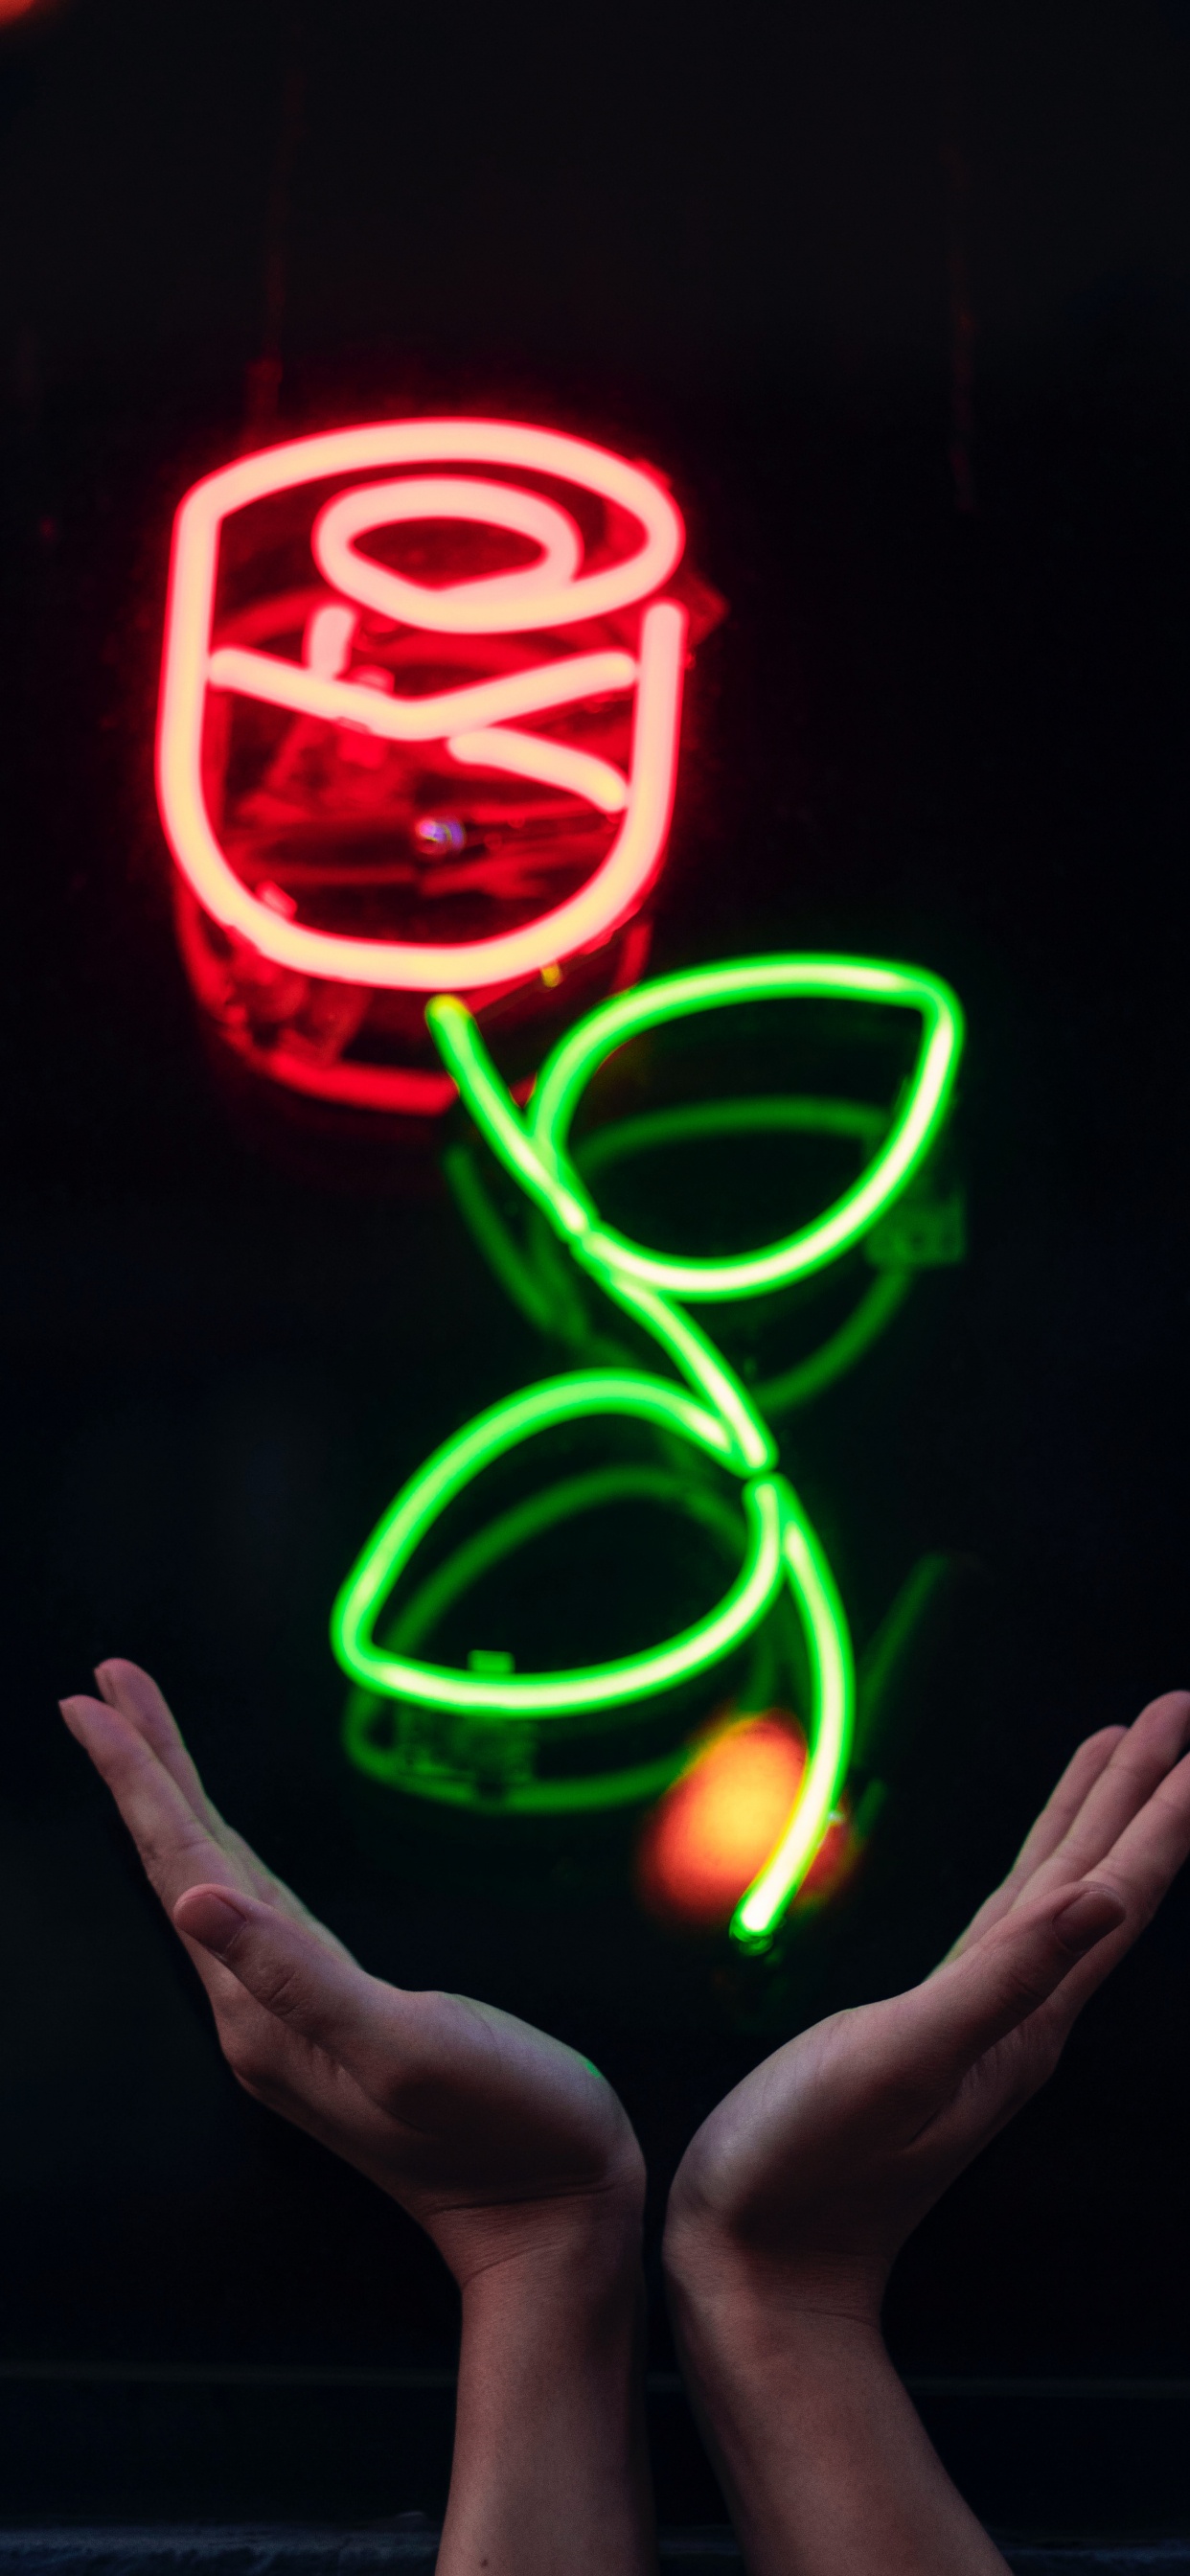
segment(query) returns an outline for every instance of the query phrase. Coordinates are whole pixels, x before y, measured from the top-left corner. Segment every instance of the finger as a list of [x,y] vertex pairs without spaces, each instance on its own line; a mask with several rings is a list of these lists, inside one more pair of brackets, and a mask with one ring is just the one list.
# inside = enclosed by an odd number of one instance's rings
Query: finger
[[351,1960],[352,1955],[343,1943],[310,1910],[292,1888],[263,1862],[253,1848],[239,1832],[220,1818],[222,1844],[229,1855],[241,1863],[245,1880],[261,1900],[272,1905],[302,1925],[323,1944],[337,1951],[344,1959]]
[[[263,1869],[242,1839],[224,1827],[217,1835],[196,1814],[173,1772],[168,1770],[133,1719],[109,1703],[80,1696],[61,1703],[63,1718],[104,1778],[135,1841],[146,1873],[168,1912],[186,1886],[211,1882],[245,1890],[265,1904],[283,1903],[327,1952],[351,1965],[350,1952]],[[187,1948],[218,2013],[236,1991],[236,1981],[207,1948],[187,1938]],[[169,1715],[148,1675],[139,1676],[153,1695],[147,1706],[150,1723],[159,1719],[153,1700]]]
[[[454,1995],[402,1992],[325,1949],[306,1929],[240,1892],[218,1885],[189,1890],[174,1909],[175,1926],[230,1971],[267,2017],[313,2047],[381,2111],[421,2137],[462,2146],[470,2169],[481,2127],[489,2160],[511,2112],[514,2130],[505,2136],[509,2180],[525,2178],[523,2124],[527,2101],[539,2139],[549,2128],[578,2142],[588,2137],[593,2094],[604,2117],[615,2098],[602,2079],[569,2049],[509,2017]],[[247,2081],[254,2083],[252,2055],[263,2046],[269,2065],[276,2057],[258,2018],[245,2026],[242,2043],[249,2053]],[[234,2028],[223,2040],[234,2070],[245,2078]]]
[[1130,1917],[1136,1913],[1142,1925],[1149,1920],[1190,1851],[1190,1754],[1176,1765],[1118,1839],[1098,1874],[1118,1888],[1128,1904]]
[[1168,1693],[1147,1705],[1124,1735],[1060,1841],[1012,1900],[1015,1905],[1032,1902],[1056,1887],[1093,1874],[1098,1878],[1100,1863],[1180,1759],[1190,1734],[1190,1693]]
[[925,2099],[938,2107],[950,2098],[965,2074],[992,2048],[1044,2006],[1085,1957],[1125,1922],[1125,1901],[1115,1887],[1096,1880],[1066,1883],[1036,1901],[1021,1901],[977,1942],[898,2002],[897,2042]]
[[1093,1955],[1084,1959],[1050,2007],[1050,2016],[1068,2029],[1087,2000],[1145,1929],[1190,1853],[1190,1758],[1188,1754],[1158,1787],[1094,1872],[1096,1881],[1114,1891],[1123,1909],[1123,1920]]
[[171,1909],[176,1929],[225,1968],[270,2017],[328,2055],[368,2090],[392,2075],[394,2057],[410,2057],[415,2046],[418,2015],[408,2009],[415,2000],[367,1974],[343,1951],[325,1946],[313,1929],[287,1918],[241,1889],[233,1889],[221,1882],[189,1886]]
[[149,1673],[124,1658],[109,1658],[96,1667],[95,1678],[103,1701],[126,1718],[136,1728],[178,1786],[197,1817],[215,1834],[221,1821],[208,1798],[196,1766],[161,1691]]
[[1190,1694],[1176,1691],[1149,1703],[1127,1730],[1104,1729],[1080,1746],[1027,1840],[1009,1877],[983,1906],[956,1946],[956,1956],[1025,1894],[1034,1895],[1091,1871],[1182,1753],[1190,1728]]
[[1079,1744],[1046,1804],[1034,1822],[1009,1873],[982,1905],[946,1956],[955,1958],[1005,1914],[1039,1866],[1060,1846],[1092,1789],[1128,1732],[1122,1725],[1105,1728]]
[[1029,1832],[1007,1883],[1019,1888],[1058,1848],[1081,1812],[1087,1798],[1120,1746],[1127,1740],[1128,1728],[1115,1724],[1099,1731],[1079,1744],[1051,1796]]
[[169,1909],[186,1886],[208,1880],[233,1886],[244,1873],[196,1814],[185,1794],[132,1720],[106,1703],[79,1695],[60,1703],[67,1727],[85,1749],[110,1790],[137,1846],[149,1879]]
[[239,1868],[238,1876],[265,1900],[277,1903],[332,1941],[333,1936],[320,1927],[288,1886],[274,1874],[239,1833],[228,1824],[207,1793],[178,1726],[156,1682],[141,1668],[123,1658],[109,1658],[95,1670],[104,1702],[125,1717],[137,1729],[181,1791],[196,1816]]

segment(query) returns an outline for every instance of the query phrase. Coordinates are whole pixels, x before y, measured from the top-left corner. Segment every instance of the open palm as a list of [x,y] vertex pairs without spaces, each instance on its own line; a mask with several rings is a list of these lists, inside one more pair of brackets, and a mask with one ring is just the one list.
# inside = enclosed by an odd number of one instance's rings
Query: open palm
[[1013,1869],[933,1975],[912,1991],[828,2019],[777,2050],[717,2107],[687,2149],[671,2195],[667,2252],[678,2299],[751,2283],[818,2311],[874,2319],[892,2260],[907,2236],[944,2189],[1050,2075],[1080,2009],[1148,1922],[1190,1848],[1190,1695],[1175,1692],[1148,1705],[1130,1729],[1110,1728],[1082,1743],[1034,1826]]
[[491,2006],[438,1992],[405,1992],[369,1975],[217,1814],[156,1683],[132,1663],[112,1659],[96,1675],[102,1697],[67,1699],[62,1714],[111,1790],[155,1888],[208,1989],[225,2057],[244,2089],[362,2170],[426,2228],[461,2283],[546,2236],[638,2208],[644,2179],[636,2139],[615,2093],[588,2063],[567,2047]]

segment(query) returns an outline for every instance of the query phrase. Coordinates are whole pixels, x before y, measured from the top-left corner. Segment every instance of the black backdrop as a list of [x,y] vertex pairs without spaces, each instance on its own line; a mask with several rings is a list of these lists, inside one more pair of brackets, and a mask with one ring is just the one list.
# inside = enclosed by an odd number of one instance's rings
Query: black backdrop
[[[1187,1107],[1183,925],[1190,21],[1174,6],[1013,6],[445,11],[81,0],[5,34],[2,100],[5,948],[3,2054],[0,2060],[0,2345],[12,2369],[449,2365],[455,2324],[450,2284],[401,2214],[235,2094],[187,1978],[52,1704],[105,1652],[131,1653],[161,1674],[222,1804],[379,1972],[473,1988],[570,2036],[620,2085],[662,2186],[701,2110],[784,2029],[922,1973],[1000,1868],[1077,1735],[1186,1678],[1184,1444]],[[645,1925],[610,1868],[562,1841],[515,1869],[474,1839],[449,1852],[346,1770],[325,1611],[355,1544],[400,1478],[452,1424],[542,1367],[532,1333],[505,1308],[422,1146],[323,1135],[223,1080],[202,1043],[176,954],[151,779],[151,733],[170,516],[185,485],[237,449],[248,404],[263,436],[394,411],[454,407],[557,421],[664,465],[730,616],[700,654],[656,963],[794,943],[907,956],[951,977],[970,1016],[961,1120],[970,1258],[925,1283],[882,1349],[798,1430],[802,1480],[826,1513],[861,1644],[924,1551],[954,1556],[958,1610],[910,1693],[901,1776],[855,1893],[800,1944],[775,1994]],[[1189,1895],[1182,1891],[1078,2032],[1059,2080],[947,2199],[902,2260],[890,2308],[897,2357],[917,2374],[1177,2377],[1187,2372],[1184,2045]]]

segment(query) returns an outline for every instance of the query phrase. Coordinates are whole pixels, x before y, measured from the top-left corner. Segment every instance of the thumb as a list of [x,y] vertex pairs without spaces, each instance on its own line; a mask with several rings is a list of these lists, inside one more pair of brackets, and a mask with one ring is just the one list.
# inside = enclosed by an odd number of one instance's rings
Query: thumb
[[942,2083],[950,2084],[1047,2001],[1086,1953],[1124,1921],[1126,1909],[1120,1895],[1107,1884],[1085,1879],[1053,1890],[1030,1906],[1018,1905],[959,1956],[945,1964],[917,1990],[913,1999],[921,2018],[921,2040]]
[[249,1995],[276,2019],[362,2076],[361,2060],[375,2059],[376,2042],[392,2035],[384,2025],[399,2022],[401,2000],[392,1988],[369,1976],[348,1957],[327,1949],[304,1925],[240,1891],[209,1883],[185,1891],[172,1909],[175,1928],[227,1968]]

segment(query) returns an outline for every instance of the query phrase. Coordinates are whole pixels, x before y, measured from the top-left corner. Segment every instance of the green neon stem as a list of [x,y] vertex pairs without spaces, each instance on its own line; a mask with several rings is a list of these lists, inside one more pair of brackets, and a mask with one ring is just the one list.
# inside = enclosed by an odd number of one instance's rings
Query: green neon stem
[[797,1803],[784,1832],[763,1870],[745,1893],[732,1917],[731,1933],[744,1947],[763,1949],[814,1859],[846,1775],[854,1724],[854,1665],[848,1624],[826,1557],[791,1488],[782,1479],[783,1549],[788,1575],[798,1604],[810,1657],[814,1713],[810,1760]]
[[[715,1667],[756,1629],[786,1581],[803,1627],[811,1676],[810,1758],[797,1803],[770,1858],[737,1907],[731,1933],[745,1948],[765,1947],[818,1850],[847,1771],[854,1711],[853,1660],[847,1621],[826,1557],[792,1486],[775,1468],[776,1448],[760,1408],[701,1328],[672,1301],[746,1299],[822,1268],[858,1243],[906,1187],[934,1143],[949,1103],[963,1039],[962,1009],[941,979],[909,967],[837,957],[769,957],[692,970],[612,998],[575,1027],[547,1059],[527,1118],[518,1113],[465,1006],[452,995],[434,998],[426,1015],[442,1057],[496,1155],[597,1285],[664,1349],[691,1391],[637,1369],[590,1369],[551,1379],[495,1405],[447,1441],[408,1483],[370,1538],[334,1605],[331,1636],[338,1659],[363,1691],[482,1720],[592,1715],[631,1705]],[[745,1521],[740,1572],[718,1605],[660,1646],[601,1665],[542,1674],[484,1675],[424,1662],[405,1651],[482,1567],[556,1517],[562,1492],[601,1500],[600,1478],[578,1479],[509,1515],[455,1553],[407,1604],[387,1645],[376,1643],[376,1622],[419,1542],[475,1474],[522,1441],[561,1422],[606,1414],[636,1416],[685,1441],[741,1482]],[[586,1082],[620,1043],[673,1018],[741,1002],[813,996],[907,1007],[921,1014],[922,1036],[915,1068],[891,1119],[864,1102],[784,1100],[703,1104],[633,1120],[579,1147],[588,1172],[646,1144],[765,1128],[847,1135],[873,1150],[864,1171],[819,1220],[753,1253],[724,1260],[684,1260],[654,1253],[604,1225],[568,1150],[570,1127]],[[850,1364],[906,1293],[903,1275],[879,1281],[824,1350],[764,1390],[770,1410],[792,1409]],[[668,1759],[614,1775],[617,1782],[517,1783],[503,1802],[528,1811],[602,1803],[673,1775]],[[529,1273],[493,1216],[479,1231],[492,1234],[500,1274],[527,1312],[546,1311]],[[403,1757],[366,1743],[366,1702],[349,1717],[352,1756],[378,1776],[405,1776]],[[433,1789],[467,1804],[467,1789]]]
[[[856,1140],[870,1149],[888,1131],[888,1113],[871,1104],[831,1098],[790,1096],[698,1102],[635,1117],[584,1136],[578,1150],[584,1178],[656,1147],[701,1143],[722,1135],[790,1133]],[[600,1350],[564,1268],[561,1244],[552,1261],[541,1237],[531,1258],[496,1209],[466,1145],[453,1145],[444,1154],[443,1167],[461,1213],[497,1279],[534,1328],[566,1339],[590,1363],[616,1356],[609,1346]],[[750,1398],[766,1423],[809,1405],[847,1374],[883,1333],[911,1292],[916,1274],[912,1268],[882,1268],[849,1315],[820,1346],[787,1369],[753,1387]],[[692,1371],[667,1335],[679,1311],[635,1282],[614,1287],[615,1274],[597,1260],[585,1261],[582,1238],[566,1243],[603,1291],[657,1332],[693,1384],[716,1401],[709,1377]],[[721,1372],[726,1366],[704,1334],[699,1346]],[[737,1398],[741,1395],[737,1379],[727,1373]]]
[[574,1243],[574,1254],[609,1296],[658,1340],[698,1394],[703,1395],[732,1433],[732,1464],[743,1474],[776,1464],[777,1452],[772,1436],[737,1376],[699,1328],[667,1300],[637,1280],[625,1278],[590,1248],[590,1237]]
[[487,1052],[472,1014],[455,996],[445,995],[432,998],[426,1009],[427,1024],[443,1058],[483,1133],[518,1183],[544,1211],[560,1233],[567,1237],[589,1231],[592,1210],[579,1185],[570,1185],[555,1175],[543,1161]]

